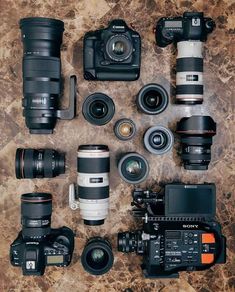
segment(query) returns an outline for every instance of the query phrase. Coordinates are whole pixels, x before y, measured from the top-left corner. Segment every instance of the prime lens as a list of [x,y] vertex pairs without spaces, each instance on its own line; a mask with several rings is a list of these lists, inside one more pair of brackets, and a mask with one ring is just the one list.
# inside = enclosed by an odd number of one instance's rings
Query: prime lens
[[108,240],[106,240],[100,237],[96,237],[89,239],[89,240],[84,248],[83,253],[82,251],[81,261],[84,268],[87,272],[93,275],[101,275],[106,273],[112,268],[114,259],[111,245]]
[[136,184],[140,183],[146,179],[149,173],[149,165],[146,159],[141,155],[137,153],[133,152],[132,153],[128,153],[123,156],[120,160],[118,164],[118,170],[120,175],[122,179],[128,183],[135,184]]
[[43,238],[49,234],[51,229],[51,224],[52,202],[52,198],[51,194],[47,193],[29,193],[21,195],[21,214],[22,234],[24,238],[30,238],[39,240]]
[[115,112],[115,106],[113,100],[108,96],[102,93],[95,93],[90,95],[84,100],[82,111],[85,119],[92,124],[100,126],[103,125],[107,124],[113,117]]
[[127,253],[137,251],[138,235],[137,233],[133,232],[121,232],[123,233],[118,233],[118,241],[117,243],[118,251]]
[[211,160],[211,152],[212,138],[216,133],[216,124],[213,119],[209,116],[192,116],[183,118],[178,122],[176,131],[181,137],[181,142],[182,146],[181,157],[183,161],[185,169],[192,170],[207,170],[209,164]]
[[114,130],[115,136],[119,139],[123,141],[126,141],[131,139],[135,136],[136,132],[136,127],[133,121],[129,119],[125,118],[119,120],[115,123]]
[[145,132],[144,137],[144,145],[147,150],[151,153],[153,154],[160,155],[164,154],[169,151],[172,147],[174,142],[174,138],[172,132],[168,129],[162,126],[154,126],[152,127],[151,127]]
[[19,148],[16,150],[15,163],[15,171],[17,179],[32,178],[51,178],[59,175],[65,173],[65,154],[52,149],[27,149]]
[[167,91],[166,91],[161,85],[157,84],[152,83],[154,84],[148,84],[143,87],[142,88],[139,92],[136,98],[136,102],[138,109],[142,112],[146,114],[153,115],[159,114],[165,110],[168,104],[169,99]]
[[79,206],[82,218],[84,219],[84,223],[88,225],[100,225],[104,223],[104,219],[108,216],[109,198],[109,183],[110,161],[109,148],[105,145],[80,145],[78,149],[77,167],[78,175],[78,188]]

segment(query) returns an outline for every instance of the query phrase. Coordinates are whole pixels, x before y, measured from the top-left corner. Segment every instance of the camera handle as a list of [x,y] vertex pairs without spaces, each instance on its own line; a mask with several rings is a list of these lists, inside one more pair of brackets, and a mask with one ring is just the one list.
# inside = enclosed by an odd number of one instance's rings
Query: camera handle
[[74,118],[76,114],[76,77],[77,76],[74,75],[70,76],[70,85],[69,102],[69,106],[67,109],[63,110],[57,110],[56,113],[56,117],[65,120],[70,120]]
[[70,184],[69,187],[69,207],[73,210],[75,210],[79,208],[79,202],[80,201],[76,200],[76,193],[77,193],[76,189],[76,185],[74,184]]

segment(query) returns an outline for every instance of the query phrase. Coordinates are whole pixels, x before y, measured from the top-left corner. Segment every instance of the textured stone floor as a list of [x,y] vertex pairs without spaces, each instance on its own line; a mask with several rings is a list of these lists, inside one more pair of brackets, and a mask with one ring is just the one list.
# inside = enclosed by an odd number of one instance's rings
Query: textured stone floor
[[[234,153],[235,131],[234,114],[235,68],[234,62],[235,48],[235,4],[233,0],[184,1],[164,0],[92,0],[88,1],[56,0],[37,1],[1,0],[0,7],[0,185],[0,291],[54,291],[58,292],[77,291],[123,291],[129,287],[134,291],[199,291],[203,292],[234,291],[234,194],[235,176]],[[139,265],[141,258],[133,254],[129,256],[116,252],[116,233],[136,227],[136,223],[130,213],[130,207],[132,187],[122,181],[118,176],[115,158],[118,153],[131,150],[144,154],[150,163],[151,171],[148,179],[142,186],[151,186],[160,182],[182,181],[186,183],[215,182],[217,187],[217,217],[223,227],[223,231],[227,238],[227,264],[218,265],[204,272],[187,273],[183,272],[178,280],[149,280],[143,278]],[[45,136],[29,135],[22,116],[21,100],[22,96],[22,78],[21,71],[22,49],[18,24],[19,19],[27,16],[39,16],[59,18],[65,22],[64,40],[62,50],[63,73],[66,79],[66,91],[68,75],[75,73],[78,77],[78,116],[73,121],[59,121],[53,135]],[[134,102],[136,94],[143,85],[152,82],[160,83],[166,87],[173,102],[176,51],[172,45],[164,49],[156,48],[153,29],[157,19],[162,16],[181,15],[186,10],[203,10],[207,16],[211,16],[218,26],[205,45],[205,89],[204,104],[195,106],[175,106],[172,101],[164,113],[151,117],[138,113]],[[20,194],[34,191],[44,191],[51,192],[54,198],[52,223],[55,227],[66,225],[76,231],[76,246],[71,266],[67,268],[47,268],[44,277],[23,277],[20,269],[12,267],[9,262],[9,245],[15,238],[20,228]],[[142,36],[142,64],[140,80],[133,82],[86,82],[82,76],[82,38],[85,32],[92,29],[97,29],[115,17],[124,18],[128,24],[132,24]],[[106,143],[110,146],[112,162],[111,175],[111,206],[109,216],[103,226],[95,228],[84,227],[78,212],[72,212],[68,206],[68,185],[76,180],[76,150],[78,145],[83,143]],[[152,156],[144,150],[142,143],[143,132],[151,125],[162,124],[175,130],[176,123],[181,117],[194,114],[210,114],[217,123],[217,134],[214,138],[212,160],[208,172],[192,172],[184,170],[177,155],[178,143],[176,143],[173,151],[160,157]],[[14,172],[14,155],[17,147],[50,147],[67,152],[67,169],[66,174],[50,180],[16,180]],[[86,239],[93,235],[105,235],[110,239],[114,247],[115,261],[113,268],[109,273],[99,277],[91,276],[84,271],[80,262],[80,256]],[[82,102],[86,96],[97,91],[104,92],[112,97],[116,105],[116,113],[111,123],[103,127],[95,127],[86,122],[81,113]],[[116,140],[112,131],[113,123],[122,116],[134,119],[139,132],[133,141],[123,143]]]

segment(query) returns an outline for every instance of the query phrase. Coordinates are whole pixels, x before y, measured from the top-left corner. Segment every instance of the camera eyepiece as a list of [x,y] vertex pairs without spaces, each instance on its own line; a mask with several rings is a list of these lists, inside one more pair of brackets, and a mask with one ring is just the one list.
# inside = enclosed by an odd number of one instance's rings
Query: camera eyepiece
[[146,114],[153,115],[159,114],[165,110],[168,104],[169,99],[167,91],[160,85],[158,84],[147,84],[140,90],[137,96],[136,101],[137,106],[140,111]]
[[51,149],[26,149],[18,148],[16,152],[15,161],[15,171],[17,179],[32,178],[51,178],[65,173],[65,153],[60,153],[55,150]]
[[174,142],[174,138],[172,132],[168,129],[162,126],[153,126],[148,129],[145,133],[144,138],[144,145],[147,150],[151,153],[153,154],[160,155],[164,154],[169,151],[172,147]]
[[51,229],[51,225],[52,203],[52,198],[51,194],[47,193],[28,193],[21,196],[21,211],[22,217],[21,221],[22,227],[22,234],[24,238],[30,238],[39,240],[42,239],[50,233]]
[[131,139],[135,136],[136,132],[136,127],[133,121],[129,119],[125,118],[119,120],[115,123],[114,130],[115,136],[119,139],[123,141],[126,141]]
[[92,124],[100,126],[107,124],[113,117],[115,112],[115,106],[113,100],[108,96],[102,93],[95,93],[90,95],[84,100],[82,111],[85,119]]
[[101,275],[106,273],[112,268],[114,259],[111,245],[108,240],[106,240],[100,237],[94,237],[90,239],[89,239],[82,253],[81,260],[83,266],[85,270],[89,273],[93,275]]
[[207,170],[211,159],[211,152],[212,138],[216,133],[216,124],[213,119],[209,116],[192,116],[183,118],[178,122],[176,132],[181,136],[181,140],[182,148],[181,157],[184,163],[184,168],[190,170]]
[[128,153],[123,156],[120,160],[118,164],[118,170],[120,175],[122,179],[128,183],[135,184],[137,184],[143,182],[147,177],[149,173],[149,166],[147,160],[141,155],[137,153],[133,152],[132,153]]

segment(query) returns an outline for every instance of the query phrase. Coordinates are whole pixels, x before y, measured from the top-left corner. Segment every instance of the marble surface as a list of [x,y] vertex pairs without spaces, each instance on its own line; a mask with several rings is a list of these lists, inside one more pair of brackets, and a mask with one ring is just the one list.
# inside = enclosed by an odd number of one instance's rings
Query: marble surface
[[[92,0],[88,1],[56,0],[37,1],[1,0],[0,5],[0,182],[0,266],[0,291],[48,291],[52,292],[83,291],[132,291],[126,289],[130,288],[134,291],[196,291],[205,292],[234,291],[234,254],[235,250],[234,237],[234,194],[235,176],[234,153],[235,131],[234,114],[235,68],[234,62],[235,48],[235,4],[234,0],[182,1],[168,0],[164,1],[150,0]],[[116,157],[119,153],[132,150],[144,154],[150,163],[150,175],[142,187],[152,186],[161,182],[181,181],[189,183],[215,182],[217,187],[217,218],[223,227],[223,232],[227,238],[227,264],[218,265],[205,272],[181,273],[179,279],[171,280],[152,280],[143,278],[140,267],[141,257],[116,252],[116,233],[135,228],[137,224],[131,215],[131,194],[133,187],[122,181],[118,175],[116,165]],[[66,80],[65,91],[67,90],[68,76],[75,73],[78,77],[78,115],[73,121],[59,121],[53,135],[30,135],[24,123],[21,106],[22,90],[22,76],[21,72],[22,48],[18,23],[19,19],[27,16],[40,16],[58,18],[65,22],[65,28],[62,55],[63,74]],[[53,205],[52,226],[57,227],[64,225],[71,227],[76,233],[76,246],[72,263],[68,268],[47,267],[44,277],[23,277],[21,269],[12,267],[9,262],[9,246],[20,230],[20,197],[23,192],[45,191],[53,193]],[[181,15],[186,10],[202,10],[215,20],[217,27],[205,44],[204,71],[205,89],[204,104],[195,106],[178,106],[173,104],[175,80],[176,49],[171,45],[164,49],[156,47],[153,31],[156,20],[162,16]],[[104,26],[115,17],[123,18],[142,35],[142,63],[140,80],[133,82],[90,82],[83,80],[82,69],[82,37],[86,31]],[[76,150],[78,145],[83,143],[107,143],[111,150],[111,200],[109,216],[103,226],[95,228],[84,226],[78,211],[71,211],[68,206],[68,184],[76,181]],[[212,160],[208,171],[191,172],[184,170],[177,155],[179,145],[176,138],[174,150],[160,157],[149,154],[144,150],[142,142],[143,133],[149,126],[160,124],[167,126],[174,131],[177,122],[181,117],[194,114],[210,114],[217,123],[217,134],[214,138]],[[17,147],[50,147],[67,152],[67,165],[66,174],[53,179],[33,180],[16,180],[14,170],[14,156]],[[108,274],[98,277],[87,274],[83,269],[80,262],[81,253],[86,240],[92,235],[102,235],[110,239],[114,248],[115,261],[113,268]],[[112,97],[116,105],[116,112],[112,121],[104,127],[94,127],[85,121],[81,113],[82,103],[86,96],[97,91],[104,92]],[[171,97],[171,102],[166,111],[159,115],[151,117],[138,113],[135,104],[135,96],[143,85],[154,81],[166,87]],[[138,132],[134,140],[127,142],[121,142],[116,139],[112,129],[116,120],[123,117],[131,118],[137,124]]]

